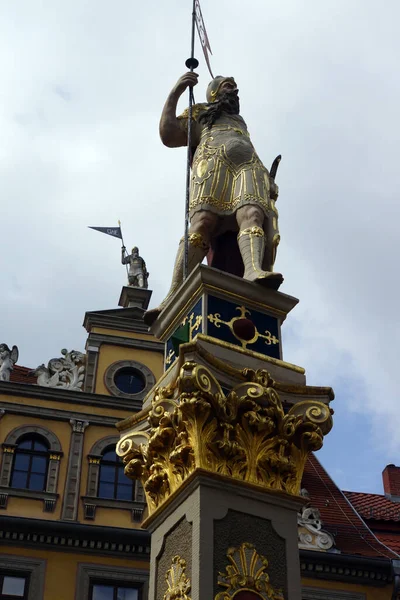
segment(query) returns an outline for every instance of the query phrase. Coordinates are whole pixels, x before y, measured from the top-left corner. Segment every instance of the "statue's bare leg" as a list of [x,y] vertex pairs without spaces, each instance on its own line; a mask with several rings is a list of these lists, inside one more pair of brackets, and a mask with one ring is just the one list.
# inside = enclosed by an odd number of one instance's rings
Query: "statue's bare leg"
[[265,215],[262,209],[256,205],[247,205],[238,210],[236,216],[239,227],[238,243],[245,269],[244,275],[244,279],[264,283],[270,287],[277,289],[283,280],[282,274],[272,272],[273,263],[270,265],[271,270],[264,270],[262,266],[263,265],[265,252],[269,255],[269,250],[272,240],[266,240],[265,232],[263,227]]
[[[212,235],[218,223],[218,216],[209,211],[198,211],[193,215],[189,232],[188,255],[188,274],[190,274],[197,265],[200,264],[208,252]],[[184,249],[184,239],[182,238],[180,242],[175,262],[172,280],[170,289],[166,297],[158,307],[147,311],[144,315],[144,320],[147,325],[151,326],[183,281]]]

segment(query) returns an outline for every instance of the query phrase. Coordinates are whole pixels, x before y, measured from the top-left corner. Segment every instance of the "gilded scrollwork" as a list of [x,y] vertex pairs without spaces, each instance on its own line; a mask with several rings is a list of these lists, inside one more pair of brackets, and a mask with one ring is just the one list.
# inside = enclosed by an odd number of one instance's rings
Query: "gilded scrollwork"
[[245,541],[239,548],[230,548],[227,553],[227,557],[229,561],[224,573],[219,572],[218,579],[218,586],[225,588],[215,596],[215,600],[233,600],[239,592],[252,592],[257,598],[268,600],[285,600],[281,590],[275,590],[271,584],[267,571],[268,565],[268,561],[266,557],[258,553],[254,545]]
[[[227,326],[231,332],[240,342],[245,350],[248,345],[254,344],[259,339],[264,339],[267,346],[279,344],[279,339],[269,331],[267,330],[263,333],[258,331],[256,327],[253,324],[254,330],[250,338],[244,339],[239,335],[237,333],[235,329],[235,323],[236,323],[245,319],[252,313],[243,305],[235,308],[240,314],[227,321],[223,320],[220,313],[210,314],[206,317],[215,327],[220,328],[221,324]],[[261,228],[250,228],[248,229],[257,230]],[[243,233],[247,232],[247,229],[242,232]]]
[[295,494],[299,494],[301,480],[306,459],[309,452],[319,449],[323,443],[323,436],[329,432],[332,426],[331,410],[326,404],[312,399],[299,402],[285,412],[274,382],[267,371],[243,370],[244,381],[236,386],[226,396],[213,375],[205,366],[189,361],[183,364],[175,381],[168,387],[156,389],[148,415],[149,429],[147,433],[137,431],[122,438],[117,447],[117,454],[123,458],[126,476],[135,479],[140,479],[145,491],[150,516],[197,468],[260,486]]
[[186,575],[186,561],[177,555],[172,560],[171,566],[168,570],[165,577],[167,585],[167,590],[163,596],[163,600],[191,600],[189,594],[191,586],[189,578]]

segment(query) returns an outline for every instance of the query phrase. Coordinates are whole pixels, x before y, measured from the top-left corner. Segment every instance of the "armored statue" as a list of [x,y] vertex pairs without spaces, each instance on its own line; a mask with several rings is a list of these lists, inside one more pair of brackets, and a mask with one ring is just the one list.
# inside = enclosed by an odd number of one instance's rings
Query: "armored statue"
[[1,342],[0,347],[0,381],[10,381],[10,376],[14,366],[18,359],[19,354],[18,349],[15,345],[10,349],[7,344]]
[[[275,205],[278,195],[278,188],[274,181],[278,157],[270,173],[260,160],[250,139],[246,124],[239,112],[238,89],[234,78],[218,76],[212,80],[207,89],[207,103],[195,104],[192,109],[191,142],[193,155],[190,191],[190,224],[188,250],[188,273],[192,271],[207,255],[211,256],[211,265],[241,276],[250,281],[259,282],[276,290],[283,281],[282,275],[272,271],[280,238],[277,224],[278,214]],[[187,146],[188,108],[178,117],[176,111],[178,100],[187,87],[197,85],[198,75],[190,71],[180,78],[167,98],[160,121],[160,138],[167,147]],[[181,240],[176,258],[171,286],[167,296],[159,307],[146,312],[143,319],[150,326],[183,281],[184,241]]]
[[136,247],[132,248],[131,254],[125,256],[126,252],[125,246],[122,246],[121,253],[121,263],[124,265],[129,265],[128,276],[128,285],[133,287],[146,288],[148,287],[148,278],[149,274],[146,268],[146,264],[143,258],[139,256],[139,249]]

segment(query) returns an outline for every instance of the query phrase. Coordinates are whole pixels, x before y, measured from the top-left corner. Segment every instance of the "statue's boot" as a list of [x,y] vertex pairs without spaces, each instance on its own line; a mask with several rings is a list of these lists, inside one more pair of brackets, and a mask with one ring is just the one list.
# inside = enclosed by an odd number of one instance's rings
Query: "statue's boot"
[[282,275],[271,271],[266,271],[262,269],[262,265],[265,249],[265,235],[264,231],[261,227],[253,226],[240,231],[238,235],[238,243],[245,269],[243,278],[247,280],[261,283],[274,289],[278,289],[283,281]]
[[[180,242],[175,262],[170,290],[165,298],[160,305],[156,308],[149,310],[144,313],[143,320],[149,327],[153,324],[183,281],[184,249],[184,239],[182,238]],[[188,275],[193,271],[196,266],[202,262],[209,249],[208,244],[203,240],[203,236],[199,233],[189,233],[188,254]]]

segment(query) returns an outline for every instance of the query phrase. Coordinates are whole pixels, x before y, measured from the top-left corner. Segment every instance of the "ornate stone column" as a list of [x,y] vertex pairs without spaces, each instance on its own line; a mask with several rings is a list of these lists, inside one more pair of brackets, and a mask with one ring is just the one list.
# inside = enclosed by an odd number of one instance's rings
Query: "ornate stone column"
[[[149,514],[143,525],[152,533],[149,600],[301,600],[297,513],[304,503],[300,493],[302,475],[308,454],[321,448],[324,437],[332,427],[332,412],[328,403],[334,398],[331,388],[306,386],[304,370],[282,360],[280,327],[287,313],[296,303],[295,299],[270,290],[268,294],[259,286],[219,272],[217,277],[202,267],[185,282],[178,299],[163,313],[162,324],[156,322],[158,337],[170,340],[173,351],[166,354],[174,361],[147,398],[143,411],[118,424],[121,435],[116,452],[124,459],[126,476],[142,481]],[[183,340],[191,316],[196,310],[200,332]],[[206,319],[214,328],[204,329]],[[258,345],[256,350],[248,349],[249,343]],[[234,307],[236,296],[243,305]]]
[[89,422],[73,419],[70,422],[72,429],[68,462],[66,481],[64,493],[64,498],[61,518],[65,520],[76,520],[78,511],[79,496],[83,449],[84,435],[85,429],[89,426]]

